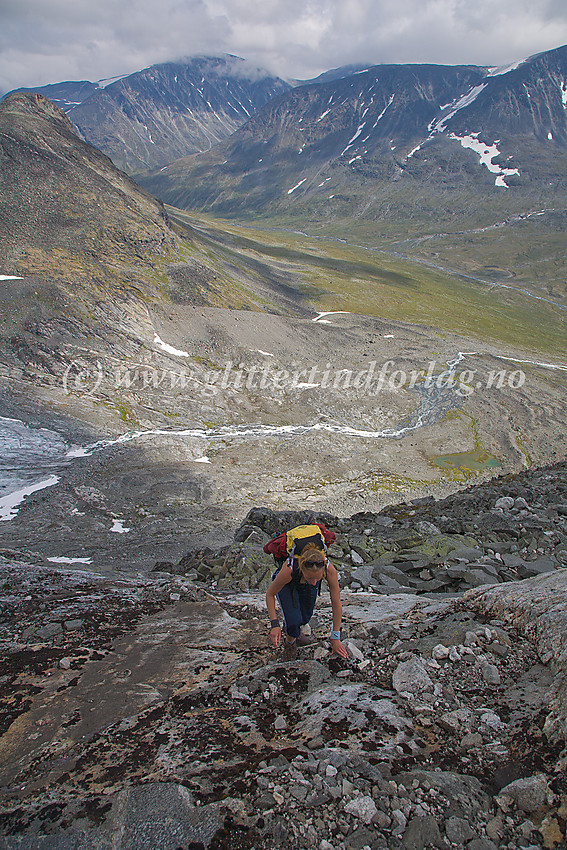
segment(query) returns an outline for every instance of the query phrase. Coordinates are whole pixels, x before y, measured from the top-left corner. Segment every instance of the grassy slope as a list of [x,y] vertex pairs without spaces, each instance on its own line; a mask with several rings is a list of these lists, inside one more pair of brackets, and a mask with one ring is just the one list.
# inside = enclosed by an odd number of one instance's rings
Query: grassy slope
[[262,265],[303,295],[304,304],[316,310],[340,310],[432,326],[440,333],[452,332],[567,362],[566,311],[554,304],[531,297],[517,289],[509,289],[471,280],[378,250],[372,250],[323,237],[315,239],[301,234],[275,229],[246,227],[170,208],[169,213],[181,223],[186,222],[194,228],[193,244],[202,261],[210,265],[225,266],[224,278],[228,286],[237,286],[236,263],[227,277],[226,264],[229,256]]

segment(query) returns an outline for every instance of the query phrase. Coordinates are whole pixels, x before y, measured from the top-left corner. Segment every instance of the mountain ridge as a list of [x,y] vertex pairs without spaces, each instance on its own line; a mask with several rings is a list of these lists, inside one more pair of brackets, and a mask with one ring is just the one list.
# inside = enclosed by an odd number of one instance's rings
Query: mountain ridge
[[0,142],[3,158],[0,180],[2,203],[0,218],[4,237],[0,249],[0,266],[3,271],[20,274],[49,273],[53,279],[77,279],[77,275],[91,275],[92,279],[106,282],[135,271],[139,284],[161,259],[175,257],[177,238],[162,205],[124,173],[120,172],[107,156],[77,136],[72,123],[62,111],[41,95],[17,93],[0,102]]
[[[168,203],[225,215],[242,214],[245,199],[255,213],[285,212],[302,203],[329,197],[328,187],[314,181],[323,176],[337,190],[351,194],[363,198],[374,189],[364,185],[365,177],[388,187],[409,175],[420,183],[431,174],[431,168],[420,174],[426,155],[433,156],[433,168],[446,168],[448,180],[463,180],[471,187],[492,182],[504,189],[522,182],[522,172],[553,179],[554,151],[567,149],[567,46],[529,59],[510,71],[493,75],[469,66],[378,66],[356,75],[327,83],[298,87],[269,102],[229,138],[207,153],[166,166],[162,171],[136,175],[136,179]],[[521,153],[498,149],[520,133],[528,162],[522,161]],[[531,163],[533,149],[543,145],[538,168]],[[483,169],[472,170],[471,151],[479,156]],[[207,172],[207,184],[199,179]],[[552,142],[553,154],[546,150]]]
[[[277,93],[290,87],[289,83],[238,57],[226,54],[220,57],[196,56],[187,61],[182,60],[156,64],[136,72],[109,81],[103,86],[92,83],[67,83],[41,87],[41,93],[48,97],[51,91],[77,129],[84,138],[111,158],[117,167],[128,172],[142,168],[161,166],[180,156],[207,149],[232,132],[260,106]],[[80,102],[74,102],[69,98],[80,98]]]

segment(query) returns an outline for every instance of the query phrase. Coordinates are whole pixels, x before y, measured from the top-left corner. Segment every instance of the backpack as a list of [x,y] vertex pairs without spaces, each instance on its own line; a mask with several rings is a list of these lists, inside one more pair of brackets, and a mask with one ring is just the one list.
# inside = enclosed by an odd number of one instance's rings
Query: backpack
[[[265,553],[273,555],[277,568],[272,577],[278,573],[286,559],[290,559],[292,570],[291,586],[292,590],[292,598],[296,607],[298,606],[297,593],[301,578],[301,574],[295,556],[300,554],[304,547],[309,543],[314,543],[317,548],[326,553],[328,548],[336,539],[336,535],[319,522],[315,524],[301,525],[276,535],[264,545],[263,549]],[[321,594],[321,584],[319,584],[318,593]]]
[[295,572],[296,567],[295,556],[300,554],[307,543],[314,543],[317,548],[326,553],[328,548],[336,539],[336,535],[319,522],[315,524],[301,525],[276,535],[264,545],[263,551],[268,554],[272,554],[277,565],[279,568],[288,557],[290,561]]

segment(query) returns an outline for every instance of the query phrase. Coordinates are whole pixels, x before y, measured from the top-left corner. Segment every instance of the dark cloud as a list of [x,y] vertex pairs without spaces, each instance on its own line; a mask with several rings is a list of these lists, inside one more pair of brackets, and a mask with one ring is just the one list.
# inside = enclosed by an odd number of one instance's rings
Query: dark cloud
[[2,28],[0,34],[0,91],[70,79],[101,79],[132,72],[152,64],[190,55],[233,53],[287,78],[308,78],[341,64],[429,62],[503,65],[542,51],[567,43],[567,5],[564,0],[500,0],[497,4],[490,0],[264,0],[255,4],[247,0],[119,0],[3,0]]

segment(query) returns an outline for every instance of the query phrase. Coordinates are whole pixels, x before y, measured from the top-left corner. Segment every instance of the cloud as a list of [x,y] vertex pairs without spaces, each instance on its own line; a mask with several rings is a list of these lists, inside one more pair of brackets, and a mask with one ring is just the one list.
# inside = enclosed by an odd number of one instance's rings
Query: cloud
[[567,6],[564,0],[500,0],[497,5],[491,0],[264,0],[253,4],[248,0],[120,0],[10,0],[3,0],[3,23],[0,35],[0,90],[72,79],[97,80],[131,72],[154,64],[183,56],[231,53],[287,78],[310,78],[330,68],[352,63],[419,63],[503,65],[536,53],[567,43]]

